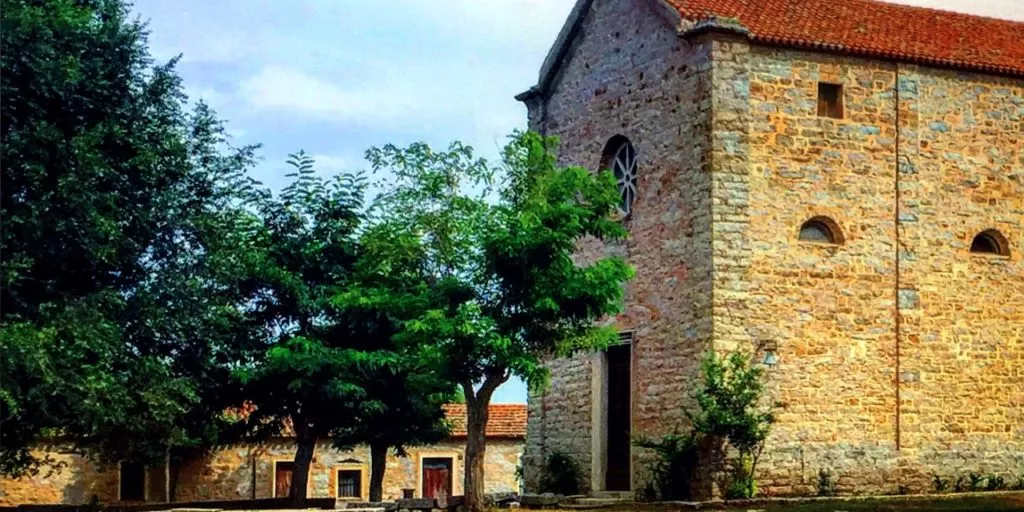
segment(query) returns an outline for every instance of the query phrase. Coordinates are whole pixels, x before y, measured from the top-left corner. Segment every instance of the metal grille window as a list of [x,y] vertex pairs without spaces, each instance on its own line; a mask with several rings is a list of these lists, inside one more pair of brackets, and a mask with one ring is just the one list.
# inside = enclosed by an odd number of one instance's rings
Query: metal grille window
[[337,496],[341,498],[361,498],[362,476],[361,471],[357,470],[339,470],[337,476]]

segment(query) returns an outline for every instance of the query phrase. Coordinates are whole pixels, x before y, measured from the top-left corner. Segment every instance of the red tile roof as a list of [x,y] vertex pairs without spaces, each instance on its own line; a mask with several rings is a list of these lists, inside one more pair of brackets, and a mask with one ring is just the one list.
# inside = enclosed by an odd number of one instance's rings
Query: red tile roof
[[715,18],[719,20],[731,18],[747,29],[752,40],[768,44],[814,49],[927,64],[1024,76],[1024,23],[869,0],[665,0],[687,20],[697,22]]
[[[487,427],[485,432],[487,437],[496,438],[524,438],[526,434],[527,409],[525,404],[492,404],[489,408],[489,415]],[[449,404],[445,406],[446,415],[451,423],[452,429],[451,436],[456,437],[466,437],[467,416],[465,404]]]

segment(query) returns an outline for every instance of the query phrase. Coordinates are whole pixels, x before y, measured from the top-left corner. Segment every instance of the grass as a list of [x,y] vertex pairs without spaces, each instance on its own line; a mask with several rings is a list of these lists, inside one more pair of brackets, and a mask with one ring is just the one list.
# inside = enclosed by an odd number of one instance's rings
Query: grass
[[752,510],[762,510],[766,512],[838,512],[899,511],[971,512],[985,511],[990,512],[1024,511],[1024,496],[1017,494],[1010,496],[970,497],[930,500],[877,500],[873,499],[849,501],[815,502],[799,504],[768,504],[738,508],[727,508],[726,512],[746,512]]

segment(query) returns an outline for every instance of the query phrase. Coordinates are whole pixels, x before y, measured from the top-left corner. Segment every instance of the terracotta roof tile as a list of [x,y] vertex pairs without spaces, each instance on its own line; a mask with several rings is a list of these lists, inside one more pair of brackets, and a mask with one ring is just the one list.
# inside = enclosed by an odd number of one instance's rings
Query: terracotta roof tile
[[665,0],[687,20],[697,22],[715,18],[734,19],[749,31],[751,39],[768,44],[809,48],[880,58],[894,59],[933,65],[1017,75],[1024,75],[1024,23],[869,0]]
[[[486,437],[501,438],[524,438],[526,434],[527,409],[525,404],[492,404],[489,408],[489,417],[486,432]],[[462,404],[449,404],[445,406],[446,415],[453,426],[451,434],[454,437],[462,437],[466,436],[467,417],[466,406]]]

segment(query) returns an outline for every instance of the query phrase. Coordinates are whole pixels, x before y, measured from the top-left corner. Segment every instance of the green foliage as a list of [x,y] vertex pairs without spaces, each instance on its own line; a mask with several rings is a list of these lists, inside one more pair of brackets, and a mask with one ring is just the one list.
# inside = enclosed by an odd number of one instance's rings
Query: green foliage
[[959,475],[955,481],[953,488],[954,492],[961,493],[959,492],[964,492],[967,490],[966,481],[965,477],[963,475]]
[[3,163],[0,247],[0,353],[0,472],[10,475],[36,472],[41,462],[28,449],[39,438],[57,434],[74,441],[79,450],[105,460],[162,458],[167,447],[188,449],[221,441],[229,429],[220,412],[236,397],[226,383],[231,363],[251,357],[256,350],[238,305],[244,295],[238,265],[246,259],[245,196],[253,184],[244,175],[253,160],[254,147],[228,148],[221,123],[203,103],[190,110],[172,62],[154,66],[148,55],[143,24],[129,19],[129,7],[119,0],[55,1],[10,0],[2,8],[0,159]]
[[726,499],[749,499],[754,497],[757,492],[757,488],[756,481],[753,474],[753,466],[751,458],[739,457],[731,460],[731,476],[725,488],[724,495]]
[[835,483],[832,478],[832,470],[822,469],[818,472],[817,495],[820,496],[836,496],[836,488]]
[[1005,490],[1008,486],[1003,476],[992,474],[986,476],[984,489],[987,491],[992,491]]
[[[581,168],[557,168],[551,150],[555,141],[531,133],[517,134],[504,151],[502,166],[497,169],[474,157],[472,149],[457,142],[440,153],[421,143],[402,148],[391,146],[370,149],[366,154],[375,171],[395,177],[370,210],[372,221],[361,242],[373,257],[366,260],[380,274],[392,277],[342,293],[337,302],[390,312],[400,320],[394,341],[418,360],[441,370],[448,380],[460,384],[469,410],[469,440],[480,439],[467,445],[467,471],[478,471],[483,445],[481,417],[495,388],[515,374],[536,386],[547,378],[540,361],[549,356],[605,346],[617,337],[613,329],[596,327],[595,321],[620,310],[624,283],[633,273],[621,258],[606,258],[580,265],[572,259],[578,242],[587,237],[611,240],[623,239],[625,231],[613,218],[620,200],[611,174],[595,174]],[[475,479],[466,487],[472,507],[481,491]]]
[[657,457],[651,468],[653,490],[661,499],[671,501],[687,501],[692,499],[691,483],[695,477],[699,462],[699,451],[698,438],[695,431],[682,436],[678,431],[663,437],[657,441],[644,437],[636,440],[635,445],[641,448],[652,450]]
[[1022,472],[1017,478],[1016,483],[1012,486],[1012,490],[1024,490],[1024,471],[1022,471]]
[[724,440],[737,451],[737,457],[732,463],[732,480],[727,489],[734,497],[751,498],[756,494],[754,475],[764,442],[774,421],[774,415],[769,411],[762,410],[760,404],[764,389],[762,380],[763,368],[750,362],[749,356],[741,352],[733,352],[724,361],[713,352],[709,352],[702,364],[703,383],[694,397],[700,409],[694,414],[687,410],[687,416],[698,434],[713,439]]
[[950,484],[949,480],[943,478],[937,474],[933,474],[932,484],[933,490],[937,493],[942,493],[947,492],[950,488]]
[[539,485],[541,493],[552,493],[566,496],[579,494],[579,483],[581,479],[581,474],[578,466],[572,458],[562,452],[554,451],[547,456],[540,478]]
[[968,473],[968,479],[967,490],[970,492],[976,492],[981,490],[985,479],[983,475],[972,472]]
[[659,482],[659,491],[664,495],[669,488],[675,493],[692,487],[696,475],[695,466],[707,470],[714,465],[711,460],[699,460],[703,457],[721,456],[723,445],[727,444],[736,450],[737,456],[727,465],[728,480],[723,486],[726,498],[750,498],[756,495],[757,488],[754,476],[758,460],[774,418],[772,412],[762,410],[760,403],[763,395],[762,368],[749,363],[749,358],[741,352],[734,352],[723,360],[710,351],[702,362],[703,381],[694,397],[699,407],[696,412],[689,410],[683,411],[691,424],[691,432],[685,437],[676,433],[665,437],[659,443],[641,439],[640,446],[655,450],[659,457],[652,470]]

